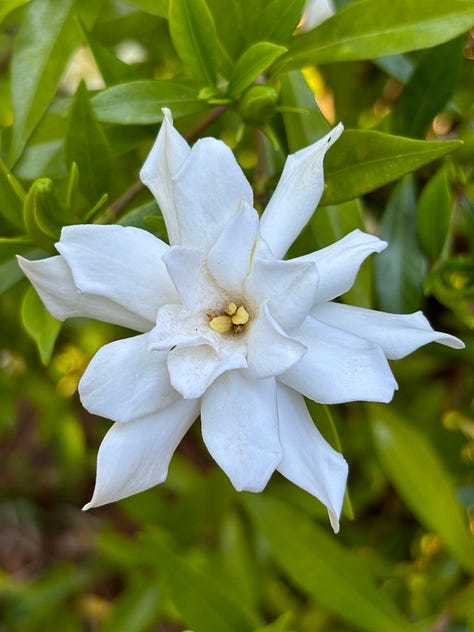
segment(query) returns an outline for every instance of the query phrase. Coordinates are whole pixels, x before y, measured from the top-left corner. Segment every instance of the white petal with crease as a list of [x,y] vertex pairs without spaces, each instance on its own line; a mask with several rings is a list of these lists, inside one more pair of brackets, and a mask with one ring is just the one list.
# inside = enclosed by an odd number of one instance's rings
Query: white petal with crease
[[340,136],[344,128],[340,123],[331,132],[315,143],[288,156],[283,171],[276,189],[261,218],[260,228],[262,237],[266,241],[276,258],[282,258],[301,231],[307,223],[314,212],[324,190],[324,180],[323,161],[326,152]]
[[428,321],[420,311],[412,314],[403,315],[387,313],[346,305],[333,303],[325,303],[316,307],[311,311],[314,317],[326,323],[365,338],[379,345],[388,359],[399,359],[404,357],[420,347],[431,342],[437,342],[456,349],[464,349],[464,343],[456,337],[433,330]]
[[148,333],[130,338],[116,341],[101,347],[89,364],[79,384],[79,392],[82,403],[89,412],[106,417],[118,422],[126,422],[152,413],[165,408],[178,399],[179,395],[171,386],[166,362],[167,352],[148,350]]
[[342,455],[333,449],[322,436],[313,422],[306,407],[303,397],[295,391],[281,384],[277,384],[277,393],[280,439],[283,450],[283,457],[277,468],[279,472],[289,480],[316,497],[327,507],[331,524],[335,533],[339,532],[339,518],[342,507],[348,471],[348,466]]
[[125,227],[117,225],[76,225],[63,228],[60,241],[56,245],[57,249],[65,258],[70,268],[77,288],[81,291],[106,297],[148,320],[155,321],[158,308],[163,304],[176,302],[177,298],[176,292],[161,257],[169,250],[168,246],[148,232],[134,227]]
[[281,459],[282,453],[278,435],[278,421],[275,380],[246,380],[237,370],[224,374],[211,386],[202,399],[201,414],[203,439],[210,453],[229,478],[236,489],[258,492],[264,488]]
[[309,316],[294,335],[309,348],[300,361],[279,377],[279,381],[286,384],[306,396],[318,402],[332,404],[359,400],[385,402],[390,401],[397,386],[382,349],[377,345],[362,338],[321,322]]
[[30,261],[20,256],[17,256],[18,263],[35,288],[50,313],[60,321],[73,317],[87,317],[127,327],[136,331],[146,331],[154,327],[152,322],[116,303],[111,299],[101,296],[79,291],[75,286],[71,271],[64,258],[60,255],[37,261]]
[[159,309],[156,326],[149,332],[148,343],[150,350],[171,350],[176,347],[187,347],[207,344],[217,351],[220,347],[219,334],[210,329],[208,325],[209,320],[203,315],[199,314],[190,313],[185,310],[179,305],[166,305]]
[[179,400],[166,409],[124,424],[115,423],[104,438],[98,452],[96,485],[92,499],[83,509],[85,510],[119,500],[145,490],[162,482],[166,479],[170,460],[179,443],[199,413],[199,402],[188,400]]

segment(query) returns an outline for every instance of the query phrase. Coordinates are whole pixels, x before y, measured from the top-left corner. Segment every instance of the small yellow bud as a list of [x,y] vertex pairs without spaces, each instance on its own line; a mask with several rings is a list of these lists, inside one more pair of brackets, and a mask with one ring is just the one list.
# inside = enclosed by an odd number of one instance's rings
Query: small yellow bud
[[209,323],[209,327],[215,331],[219,333],[229,333],[232,329],[232,321],[230,316],[226,315],[219,315],[212,318]]
[[240,306],[236,311],[234,315],[232,316],[231,321],[234,325],[246,325],[249,320],[249,314],[246,309],[242,306]]
[[235,303],[231,302],[230,302],[224,311],[225,314],[229,316],[233,316],[237,311],[237,307]]

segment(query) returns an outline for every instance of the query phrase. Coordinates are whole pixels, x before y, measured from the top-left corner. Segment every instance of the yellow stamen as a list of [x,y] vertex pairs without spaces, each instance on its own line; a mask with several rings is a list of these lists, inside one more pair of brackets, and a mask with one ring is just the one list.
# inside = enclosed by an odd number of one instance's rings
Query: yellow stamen
[[231,320],[231,322],[235,325],[246,325],[249,320],[249,314],[246,309],[242,306],[240,306],[236,311],[234,315],[232,315]]
[[217,315],[212,318],[209,323],[209,327],[215,331],[219,333],[227,333],[231,331],[233,324],[230,316],[226,315]]
[[237,311],[237,307],[235,303],[231,302],[227,305],[227,306],[225,310],[224,309],[224,314],[228,315],[229,316],[234,316],[234,315]]

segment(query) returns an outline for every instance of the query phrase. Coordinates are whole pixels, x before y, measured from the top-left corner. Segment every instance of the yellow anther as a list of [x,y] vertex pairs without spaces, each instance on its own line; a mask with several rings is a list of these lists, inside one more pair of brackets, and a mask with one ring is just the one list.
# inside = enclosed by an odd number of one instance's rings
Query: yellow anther
[[246,309],[242,306],[240,306],[236,311],[234,315],[232,315],[231,320],[231,322],[235,325],[246,325],[249,320],[249,314]]
[[217,315],[212,318],[209,323],[209,327],[215,331],[219,333],[227,333],[232,330],[233,324],[230,316],[226,315]]
[[224,311],[225,314],[229,316],[234,316],[234,315],[237,311],[237,306],[235,303],[231,302],[230,302]]

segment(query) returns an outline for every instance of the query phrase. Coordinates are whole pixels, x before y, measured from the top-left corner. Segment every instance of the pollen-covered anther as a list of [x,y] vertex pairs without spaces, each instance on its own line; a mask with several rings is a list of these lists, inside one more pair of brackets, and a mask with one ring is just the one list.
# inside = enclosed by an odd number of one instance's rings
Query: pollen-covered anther
[[250,317],[248,312],[243,305],[238,306],[231,301],[222,312],[217,314],[209,315],[209,327],[219,333],[240,333],[245,329]]

